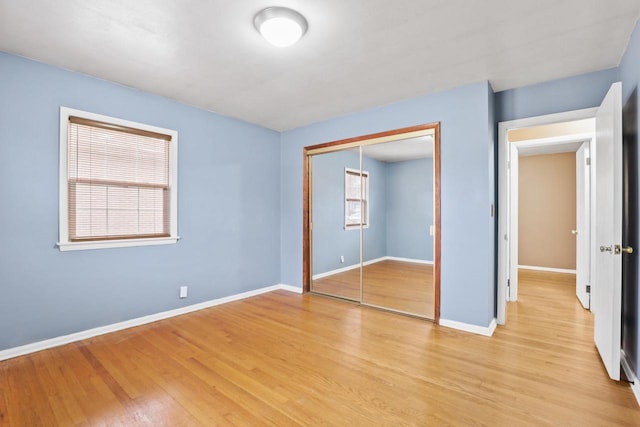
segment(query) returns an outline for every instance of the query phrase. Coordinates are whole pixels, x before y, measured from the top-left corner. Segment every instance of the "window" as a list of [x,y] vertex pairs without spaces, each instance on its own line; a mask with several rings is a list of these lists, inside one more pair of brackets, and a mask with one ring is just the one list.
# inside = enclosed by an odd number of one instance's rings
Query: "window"
[[177,242],[177,132],[170,130],[61,107],[60,129],[60,250],[88,249],[173,243]]
[[345,168],[345,229],[358,229],[361,225],[368,228],[369,222],[369,176],[368,172]]

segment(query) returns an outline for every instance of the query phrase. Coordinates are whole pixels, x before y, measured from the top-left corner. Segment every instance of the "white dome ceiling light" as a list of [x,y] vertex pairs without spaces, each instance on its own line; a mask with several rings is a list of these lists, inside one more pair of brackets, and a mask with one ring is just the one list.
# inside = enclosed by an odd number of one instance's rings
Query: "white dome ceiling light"
[[298,41],[306,32],[308,28],[308,24],[305,18],[301,14],[294,10],[283,7],[268,7],[257,13],[254,19],[254,26],[263,37],[270,43],[275,46],[284,47],[292,45]]

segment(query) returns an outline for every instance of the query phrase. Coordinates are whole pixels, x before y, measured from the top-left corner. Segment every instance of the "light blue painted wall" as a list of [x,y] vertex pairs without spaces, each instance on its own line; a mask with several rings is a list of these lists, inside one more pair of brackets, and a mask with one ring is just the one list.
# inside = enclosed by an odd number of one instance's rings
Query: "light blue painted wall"
[[387,163],[387,203],[386,207],[387,215],[387,248],[386,255],[388,256],[433,261],[433,239],[429,233],[429,226],[434,224],[433,215],[433,158],[428,158],[398,162]]
[[611,84],[621,79],[618,67],[606,70],[599,71],[562,79],[550,81],[496,93],[496,115],[495,120],[499,122],[594,107],[600,105]]
[[[283,283],[302,286],[302,172],[303,147],[340,139],[425,123],[441,121],[441,149],[442,275],[441,318],[487,327],[495,316],[495,284],[493,268],[495,254],[493,248],[494,237],[491,226],[490,205],[494,198],[491,176],[495,172],[489,169],[488,157],[493,155],[493,141],[489,141],[490,105],[490,88],[486,81],[393,104],[315,124],[283,133],[281,144],[281,271]],[[472,256],[464,255],[464,268],[459,267],[461,262],[460,247],[465,247]]]
[[[184,105],[161,97],[6,54],[0,53],[0,221],[2,228],[0,252],[0,350],[279,283],[280,279],[280,135],[276,132]],[[54,247],[58,237],[58,185],[59,109],[60,105],[173,129],[179,131],[179,232],[181,239],[176,245],[69,252],[60,252]],[[189,285],[189,299],[178,300],[179,285]]]
[[[620,65],[620,74],[622,83],[623,99],[623,105],[627,103],[635,88],[640,86],[640,22],[637,23],[627,48]],[[635,340],[623,341],[623,347],[627,353],[634,359],[630,361],[634,366],[636,375],[640,377],[640,353],[637,348],[640,342],[640,326],[639,324],[640,316],[637,309],[640,308],[640,284],[636,284],[636,289],[626,294],[633,294],[635,291],[636,299],[635,305],[634,303],[622,305],[636,308],[634,313],[627,313],[623,311],[623,328],[628,327],[630,331],[623,331],[623,336],[628,336],[635,337]],[[636,272],[640,270],[640,260],[634,256]],[[636,242],[640,242],[640,234],[632,238]],[[640,123],[640,108],[636,120],[636,124]],[[635,214],[639,213],[637,205]],[[640,165],[640,157],[636,160]],[[636,95],[637,97],[640,92],[640,87]],[[640,182],[640,175],[639,177],[636,182]],[[640,145],[640,140],[635,143]],[[638,105],[640,105],[640,98],[638,101]]]

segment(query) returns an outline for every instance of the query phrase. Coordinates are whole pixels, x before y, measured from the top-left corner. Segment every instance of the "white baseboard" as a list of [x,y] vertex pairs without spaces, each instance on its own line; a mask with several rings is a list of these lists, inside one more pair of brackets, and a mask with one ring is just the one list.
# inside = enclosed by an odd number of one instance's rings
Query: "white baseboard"
[[378,258],[363,262],[363,266],[367,266],[379,262],[383,261],[387,259],[387,257],[381,257],[379,258]]
[[640,385],[639,380],[631,368],[626,353],[621,348],[621,364],[627,378],[630,382],[630,385],[637,402],[640,406]]
[[576,270],[574,269],[566,269],[554,268],[535,266],[522,265],[518,265],[519,270],[520,269],[531,270],[535,270],[549,272],[561,273],[570,274],[576,274]]
[[432,265],[435,263],[432,261],[417,259],[398,257],[388,256],[383,258],[386,260],[390,260],[397,261],[414,263]]
[[[363,262],[363,266],[371,265],[375,263],[387,260],[392,260],[406,262],[425,264],[433,265],[433,261],[429,261],[417,259],[406,258],[387,256],[378,258]],[[354,269],[359,268],[361,264],[355,264],[333,270],[321,273],[316,274],[312,276],[312,280],[316,280],[319,279],[344,272]]]
[[[312,276],[312,280],[314,280],[326,277],[348,271],[354,269],[359,268],[360,264],[359,263],[337,269],[329,271],[323,273],[319,273]],[[369,265],[385,260],[386,257],[382,257],[363,262],[363,266]]]
[[336,274],[342,273],[350,270],[355,269],[360,267],[360,264],[355,264],[333,270],[322,273],[319,273],[312,276],[312,280],[315,280],[330,276]]
[[483,327],[471,324],[444,319],[441,318],[438,325],[459,330],[472,333],[489,337],[493,335],[497,325],[495,317],[487,327]]
[[74,333],[21,346],[7,349],[0,351],[0,361],[59,346],[89,338],[104,334],[142,325],[196,311],[230,302],[247,298],[277,290],[283,290],[298,293],[302,293],[302,289],[298,287],[281,284],[274,285],[225,297],[154,314]]
[[290,285],[282,284],[275,285],[276,289],[273,290],[283,290],[295,293],[302,294],[302,289],[303,288]]

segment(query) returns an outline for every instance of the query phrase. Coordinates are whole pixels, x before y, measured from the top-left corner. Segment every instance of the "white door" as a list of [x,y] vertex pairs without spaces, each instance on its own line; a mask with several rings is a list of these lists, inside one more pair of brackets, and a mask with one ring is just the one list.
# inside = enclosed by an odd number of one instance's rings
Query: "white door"
[[584,142],[576,153],[576,229],[573,231],[576,236],[576,294],[579,301],[585,309],[590,309],[590,296],[587,291],[587,287],[590,283],[590,193],[589,142]]
[[595,317],[595,343],[609,376],[615,380],[619,380],[620,374],[621,324],[621,273],[622,267],[620,249],[622,234],[622,129],[621,106],[621,82],[612,85],[596,115],[595,160],[596,175],[595,186],[595,211],[592,220],[595,224],[595,246],[592,253],[593,265],[592,309]]

